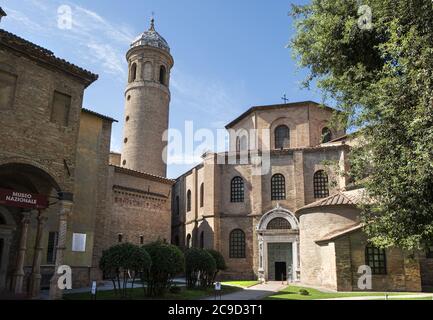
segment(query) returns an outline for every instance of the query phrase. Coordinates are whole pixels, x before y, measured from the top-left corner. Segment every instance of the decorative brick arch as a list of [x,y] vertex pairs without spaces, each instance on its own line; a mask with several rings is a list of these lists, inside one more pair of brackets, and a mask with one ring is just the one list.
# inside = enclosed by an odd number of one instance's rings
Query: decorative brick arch
[[284,208],[277,205],[277,207],[269,211],[263,215],[259,222],[257,226],[257,230],[259,231],[263,231],[267,229],[267,226],[269,222],[276,218],[281,218],[286,219],[289,223],[291,227],[291,230],[299,230],[299,224],[298,220],[292,212]]

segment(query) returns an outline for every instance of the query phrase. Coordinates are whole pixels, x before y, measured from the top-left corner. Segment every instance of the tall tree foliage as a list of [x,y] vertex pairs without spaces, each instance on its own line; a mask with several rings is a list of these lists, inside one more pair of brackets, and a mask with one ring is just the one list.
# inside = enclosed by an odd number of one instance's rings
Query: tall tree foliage
[[363,138],[351,155],[351,175],[356,181],[365,178],[365,186],[370,196],[376,199],[375,203],[363,206],[363,219],[368,223],[365,230],[374,244],[384,247],[395,245],[408,249],[417,249],[433,241],[433,0],[312,0],[309,5],[292,7],[292,15],[295,19],[297,32],[290,45],[301,66],[310,69],[309,78],[304,82],[307,87],[315,80],[325,94],[325,99],[332,99],[347,118],[345,125],[358,127]]

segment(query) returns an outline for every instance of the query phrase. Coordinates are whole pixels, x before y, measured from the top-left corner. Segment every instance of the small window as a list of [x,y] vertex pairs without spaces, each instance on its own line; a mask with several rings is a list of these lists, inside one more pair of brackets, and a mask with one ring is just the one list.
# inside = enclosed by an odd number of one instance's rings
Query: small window
[[366,264],[371,268],[373,276],[374,275],[383,275],[387,274],[386,257],[386,253],[384,249],[377,248],[372,246],[367,246],[365,250],[365,256]]
[[285,180],[284,176],[280,174],[275,174],[271,179],[271,200],[284,200],[286,199]]
[[130,82],[132,82],[136,80],[137,76],[137,65],[138,64],[134,63],[131,65],[130,76]]
[[125,120],[127,123],[130,119],[130,117],[128,115]]
[[237,203],[244,202],[244,182],[242,178],[240,177],[236,177],[232,179],[231,184],[231,202],[233,203]]
[[291,229],[291,227],[290,223],[285,219],[280,217],[272,219],[268,224],[267,227],[268,230],[282,230]]
[[203,249],[204,249],[204,232],[203,230],[200,234],[200,248]]
[[176,196],[175,201],[175,211],[176,215],[179,215],[180,213],[180,205],[179,196]]
[[144,244],[144,236],[142,235],[141,234],[139,238],[140,240],[140,244]]
[[315,173],[313,178],[314,190],[314,197],[317,198],[325,198],[329,196],[328,176],[327,175],[324,170],[320,170]]
[[200,187],[200,207],[203,207],[204,205],[204,183],[202,183]]
[[283,149],[290,148],[290,132],[288,127],[284,125],[279,125],[275,130],[275,149]]
[[128,142],[128,138],[124,138],[124,143],[126,144]]
[[54,94],[52,109],[51,114],[51,122],[58,124],[65,127],[68,126],[69,115],[71,106],[71,96],[55,91]]
[[58,232],[49,232],[48,238],[47,253],[47,263],[50,264],[55,264],[56,260],[56,248],[58,244]]
[[188,190],[187,193],[187,205],[186,203],[187,208],[187,212],[191,211],[191,190]]
[[163,65],[162,67],[161,65],[160,70],[159,82],[164,85],[166,84],[166,69]]
[[118,243],[122,243],[123,239],[123,235],[122,234],[118,234]]
[[332,133],[330,129],[326,127],[322,129],[322,143],[326,143],[331,141],[332,139]]
[[126,160],[123,160],[122,163],[124,167],[126,164]]
[[0,110],[3,110],[12,108],[15,96],[15,94],[17,78],[15,75],[8,73],[9,72],[0,71]]
[[191,248],[192,246],[191,240],[191,236],[189,233],[187,236],[186,242],[187,248]]
[[245,258],[246,254],[245,253],[245,234],[242,230],[238,229],[234,229],[230,234],[229,241],[229,254],[230,258]]

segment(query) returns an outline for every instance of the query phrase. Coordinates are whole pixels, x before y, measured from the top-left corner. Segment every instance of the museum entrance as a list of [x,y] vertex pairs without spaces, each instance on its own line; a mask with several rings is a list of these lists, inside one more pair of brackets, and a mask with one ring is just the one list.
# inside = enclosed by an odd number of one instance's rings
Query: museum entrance
[[291,269],[293,259],[292,254],[292,243],[268,243],[267,247],[268,273],[268,280],[273,281],[283,281],[287,280],[289,273]]

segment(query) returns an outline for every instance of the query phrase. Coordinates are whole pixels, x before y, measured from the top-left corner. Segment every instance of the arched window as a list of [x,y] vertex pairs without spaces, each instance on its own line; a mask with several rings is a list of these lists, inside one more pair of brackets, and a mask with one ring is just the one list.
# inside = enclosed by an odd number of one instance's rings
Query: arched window
[[204,247],[204,232],[203,230],[200,234],[200,248],[203,249]]
[[136,80],[137,72],[137,65],[138,64],[134,63],[131,65],[130,74],[130,82],[132,82]]
[[160,83],[165,85],[166,83],[166,70],[165,66],[160,66],[159,81]]
[[325,198],[329,196],[328,175],[322,170],[318,170],[314,175],[313,181],[314,187],[314,198]]
[[326,127],[322,129],[322,143],[326,143],[332,140],[332,133],[330,129]]
[[192,247],[191,240],[191,235],[189,234],[187,235],[186,244],[187,248],[191,248]]
[[178,215],[180,214],[180,203],[179,196],[176,196],[175,201],[175,214]]
[[291,229],[291,226],[288,220],[285,219],[280,217],[278,217],[273,219],[268,223],[267,228],[269,230],[280,230]]
[[188,190],[187,193],[187,202],[186,204],[187,208],[187,212],[191,211],[191,190]]
[[230,234],[229,241],[229,254],[230,258],[245,258],[245,234],[242,230],[238,229],[234,229]]
[[275,135],[275,149],[282,149],[289,148],[290,146],[290,132],[288,127],[284,125],[281,125],[276,128],[274,133]]
[[200,207],[203,207],[204,205],[204,184],[203,182],[200,186]]
[[242,178],[240,177],[236,177],[232,179],[231,184],[231,202],[235,203],[244,202],[244,183]]
[[366,265],[370,266],[371,270],[372,270],[372,274],[381,275],[387,274],[386,257],[386,253],[384,249],[381,249],[373,246],[367,245],[365,251],[365,257]]
[[286,194],[285,179],[283,175],[281,174],[275,174],[271,179],[271,200],[285,200],[286,198]]

